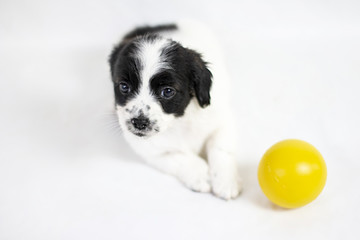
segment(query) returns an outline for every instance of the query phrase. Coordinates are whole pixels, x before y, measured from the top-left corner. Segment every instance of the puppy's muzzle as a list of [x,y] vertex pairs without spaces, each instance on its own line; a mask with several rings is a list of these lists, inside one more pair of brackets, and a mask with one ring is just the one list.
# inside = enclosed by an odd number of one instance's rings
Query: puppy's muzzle
[[148,118],[143,117],[139,117],[137,118],[133,118],[132,117],[131,122],[135,129],[140,130],[144,130],[149,126],[150,122]]

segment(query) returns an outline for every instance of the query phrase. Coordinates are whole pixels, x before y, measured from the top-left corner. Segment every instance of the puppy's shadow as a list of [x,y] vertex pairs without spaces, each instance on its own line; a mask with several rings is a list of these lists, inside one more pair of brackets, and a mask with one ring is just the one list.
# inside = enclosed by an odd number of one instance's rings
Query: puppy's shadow
[[259,185],[257,176],[258,162],[254,159],[249,160],[243,160],[242,165],[240,162],[240,173],[243,180],[243,191],[240,197],[244,200],[249,202],[261,208],[266,210],[277,211],[285,211],[286,209],[279,207],[268,200],[262,191]]

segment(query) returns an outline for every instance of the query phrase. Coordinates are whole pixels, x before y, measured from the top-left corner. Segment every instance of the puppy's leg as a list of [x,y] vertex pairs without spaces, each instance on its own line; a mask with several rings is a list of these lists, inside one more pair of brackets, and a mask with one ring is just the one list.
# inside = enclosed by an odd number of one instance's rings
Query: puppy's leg
[[210,170],[210,175],[213,193],[219,197],[227,200],[238,196],[242,189],[242,182],[239,175],[239,169],[237,164],[235,151],[236,147],[235,145],[236,139],[231,132],[225,129],[220,129],[211,137],[207,143],[206,149],[207,151]]
[[186,186],[192,190],[200,192],[210,192],[211,188],[210,183],[209,173],[209,169],[208,165],[205,160],[196,155],[192,153],[172,152],[164,153],[164,154],[153,157],[147,157],[146,162],[150,165],[165,173],[172,175],[176,177]]

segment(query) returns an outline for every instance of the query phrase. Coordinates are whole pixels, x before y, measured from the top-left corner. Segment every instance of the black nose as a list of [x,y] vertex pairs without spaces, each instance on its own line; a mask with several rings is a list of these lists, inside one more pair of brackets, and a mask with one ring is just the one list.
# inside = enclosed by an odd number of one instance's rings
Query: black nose
[[147,128],[149,124],[149,120],[150,119],[141,117],[139,118],[133,118],[132,117],[131,122],[135,128],[139,130],[143,130]]

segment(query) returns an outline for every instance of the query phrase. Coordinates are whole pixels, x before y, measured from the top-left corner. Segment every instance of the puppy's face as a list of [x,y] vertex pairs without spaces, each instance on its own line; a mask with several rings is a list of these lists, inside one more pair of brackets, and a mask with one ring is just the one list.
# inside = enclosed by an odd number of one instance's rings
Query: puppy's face
[[211,73],[206,67],[199,54],[191,50],[185,48],[176,42],[153,35],[145,37],[137,38],[131,41],[123,42],[114,49],[110,57],[110,63],[116,103],[116,109],[120,126],[124,131],[128,131],[139,137],[148,137],[165,130],[178,118],[184,115],[186,109],[192,97],[196,96],[200,106],[204,107],[210,104]]

